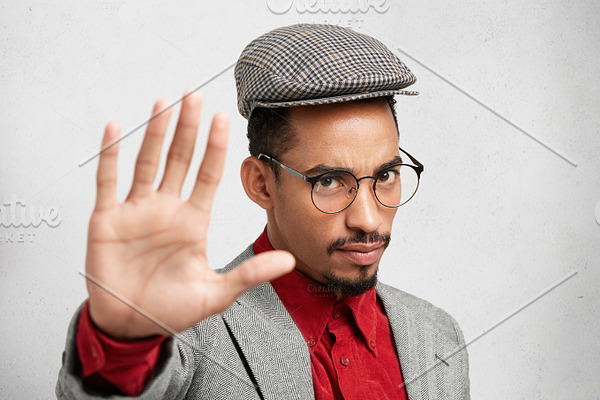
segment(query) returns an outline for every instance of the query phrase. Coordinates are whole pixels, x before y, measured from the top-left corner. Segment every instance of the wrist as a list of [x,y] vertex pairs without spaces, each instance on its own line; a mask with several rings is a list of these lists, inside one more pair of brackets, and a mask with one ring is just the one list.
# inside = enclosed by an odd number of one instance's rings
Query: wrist
[[158,326],[140,313],[122,304],[119,310],[110,309],[97,305],[92,298],[88,298],[88,311],[90,320],[95,329],[108,338],[121,342],[139,341],[156,337],[157,336],[169,336],[168,332]]

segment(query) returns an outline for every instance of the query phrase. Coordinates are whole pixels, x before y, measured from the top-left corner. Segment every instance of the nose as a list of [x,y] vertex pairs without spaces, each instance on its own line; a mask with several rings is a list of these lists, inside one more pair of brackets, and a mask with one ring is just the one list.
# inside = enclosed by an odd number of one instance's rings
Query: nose
[[350,206],[345,210],[346,218],[346,225],[353,230],[358,229],[364,232],[375,232],[383,222],[383,217],[381,213],[381,207],[384,207],[377,200],[373,192],[372,185],[366,184],[366,182],[359,186],[356,197]]

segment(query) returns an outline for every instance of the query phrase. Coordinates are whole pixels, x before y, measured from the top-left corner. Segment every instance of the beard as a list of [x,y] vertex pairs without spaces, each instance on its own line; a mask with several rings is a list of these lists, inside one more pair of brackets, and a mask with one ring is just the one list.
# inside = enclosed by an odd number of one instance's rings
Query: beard
[[[326,280],[326,285],[329,291],[341,294],[343,298],[347,297],[356,296],[366,292],[374,287],[377,282],[378,265],[373,274],[369,275],[369,270],[372,265],[357,265],[360,277],[353,279],[343,278],[336,275],[334,268],[330,266],[323,272],[323,276]],[[334,241],[328,246],[328,254],[331,255],[338,248],[350,243],[372,243],[381,242],[386,249],[391,241],[391,236],[388,234],[381,234],[377,232],[366,233],[360,232],[353,236],[348,238],[341,238]]]
[[327,281],[326,284],[327,289],[331,292],[340,293],[343,298],[355,296],[362,294],[373,288],[377,282],[377,269],[370,277],[368,274],[368,270],[370,266],[359,266],[360,277],[356,279],[349,279],[336,276],[332,268],[327,270],[322,274]]

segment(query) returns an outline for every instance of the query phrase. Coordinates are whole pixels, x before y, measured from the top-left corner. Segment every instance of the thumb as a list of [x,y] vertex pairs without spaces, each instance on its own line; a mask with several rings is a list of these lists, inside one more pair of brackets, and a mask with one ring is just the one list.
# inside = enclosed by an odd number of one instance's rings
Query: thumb
[[251,258],[243,263],[232,271],[223,276],[224,282],[229,292],[237,298],[240,294],[261,283],[269,281],[292,271],[295,265],[295,259],[292,254],[286,251],[277,250],[265,252]]

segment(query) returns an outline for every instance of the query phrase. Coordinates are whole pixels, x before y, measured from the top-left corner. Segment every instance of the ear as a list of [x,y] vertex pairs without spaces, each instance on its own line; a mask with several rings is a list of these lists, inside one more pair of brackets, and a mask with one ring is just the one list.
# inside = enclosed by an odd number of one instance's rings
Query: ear
[[249,198],[265,210],[271,209],[273,206],[274,174],[270,167],[264,162],[255,157],[251,156],[244,160],[241,167],[241,178],[244,189]]

